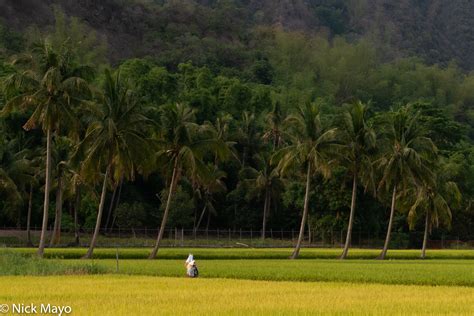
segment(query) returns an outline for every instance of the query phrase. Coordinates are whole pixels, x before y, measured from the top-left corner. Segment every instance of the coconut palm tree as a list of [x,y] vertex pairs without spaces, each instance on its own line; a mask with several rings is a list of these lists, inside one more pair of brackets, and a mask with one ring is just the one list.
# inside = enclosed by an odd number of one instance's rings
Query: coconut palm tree
[[378,258],[384,260],[389,246],[394,215],[396,208],[397,198],[403,194],[411,185],[419,185],[423,180],[433,178],[433,174],[430,168],[430,158],[437,150],[430,138],[425,137],[425,133],[419,121],[419,112],[413,112],[411,106],[404,106],[389,115],[385,132],[380,145],[383,152],[382,156],[376,163],[382,173],[382,177],[379,184],[379,189],[384,188],[388,191],[392,191],[391,198],[391,204],[389,220],[384,246],[382,251]]
[[340,156],[342,164],[347,166],[352,176],[352,192],[351,205],[347,233],[344,249],[340,259],[344,259],[347,257],[350,245],[356,205],[357,190],[359,183],[362,179],[366,187],[372,186],[373,182],[372,158],[376,147],[376,135],[374,130],[367,122],[368,105],[358,101],[349,107],[344,113],[342,119],[342,124],[343,128],[339,131],[342,144],[341,156]]
[[243,178],[243,182],[250,185],[252,192],[256,192],[260,197],[264,196],[264,201],[262,227],[262,240],[264,240],[266,235],[266,226],[271,206],[272,200],[275,201],[281,193],[284,187],[283,180],[281,179],[279,171],[276,164],[272,162],[270,154],[262,151],[260,154],[256,154],[253,159],[256,164],[256,168],[248,167],[243,168],[240,173],[241,178]]
[[242,118],[237,129],[237,133],[236,134],[238,143],[242,148],[242,154],[241,161],[242,167],[245,167],[248,161],[249,157],[252,157],[253,153],[258,151],[260,143],[256,141],[261,138],[258,128],[258,123],[255,114],[247,111],[242,112]]
[[414,187],[407,192],[405,199],[402,204],[405,204],[409,210],[407,219],[411,230],[414,228],[418,220],[424,216],[425,220],[425,225],[421,256],[423,260],[426,256],[426,250],[428,237],[433,227],[439,227],[440,224],[444,224],[446,227],[450,227],[452,216],[451,207],[460,205],[461,199],[461,193],[456,183],[448,180],[448,174],[443,166],[439,166],[436,170],[434,178],[424,181],[421,185]]
[[100,200],[95,228],[89,247],[84,259],[92,257],[101,225],[106,194],[109,181],[117,183],[123,175],[125,179],[133,179],[138,166],[148,160],[150,156],[150,143],[146,134],[150,121],[144,114],[144,110],[133,93],[117,71],[115,75],[106,69],[103,90],[97,97],[96,103],[97,107],[96,113],[87,129],[84,139],[79,144],[75,157],[84,157],[81,171],[85,179],[93,179],[105,169],[103,176]]
[[305,167],[306,171],[306,186],[303,211],[299,234],[296,246],[290,258],[294,259],[298,257],[304,235],[305,227],[308,215],[310,187],[312,174],[320,173],[327,179],[331,173],[331,160],[328,155],[332,150],[334,146],[336,138],[336,129],[324,127],[321,118],[320,107],[313,103],[307,103],[298,109],[297,113],[285,119],[285,124],[290,128],[289,136],[291,144],[285,147],[276,153],[273,159],[278,162],[278,168],[284,175],[292,166]]
[[196,193],[200,198],[204,206],[202,211],[198,219],[194,228],[194,235],[195,237],[198,230],[206,212],[206,211],[211,214],[216,214],[214,197],[215,194],[221,193],[227,190],[226,186],[223,180],[226,176],[226,173],[219,169],[214,165],[208,165],[206,170],[203,172],[201,172],[197,180],[199,186]]
[[55,215],[55,219],[50,243],[50,247],[59,243],[60,242],[61,228],[62,215],[64,196],[65,184],[67,181],[67,172],[69,168],[68,165],[70,154],[72,150],[72,147],[70,139],[63,137],[55,137],[54,145],[52,154],[55,164],[57,183],[56,192]]
[[271,112],[267,114],[266,119],[269,129],[264,133],[263,138],[264,140],[269,141],[273,144],[273,150],[277,149],[282,143],[283,139],[283,132],[282,130],[284,119],[285,118],[281,109],[281,106],[279,102],[276,102]]
[[163,108],[160,137],[158,141],[160,148],[157,153],[157,165],[172,172],[168,192],[164,213],[158,235],[153,249],[148,259],[153,259],[156,257],[165,229],[170,209],[171,202],[179,180],[184,172],[191,178],[196,178],[197,173],[202,173],[206,168],[203,162],[203,158],[207,151],[217,154],[218,158],[223,158],[229,155],[229,150],[225,143],[216,139],[206,125],[201,126],[195,123],[195,111],[186,105],[180,104],[173,104]]
[[31,223],[33,208],[33,195],[35,190],[38,189],[38,186],[41,181],[41,177],[44,173],[42,166],[44,166],[43,162],[44,158],[39,152],[40,148],[36,147],[35,150],[30,150],[30,156],[29,167],[33,173],[31,179],[29,183],[28,201],[27,218],[26,228],[27,242],[27,246],[33,247],[33,244],[31,236]]
[[18,139],[8,140],[10,141],[2,140],[0,144],[0,193],[3,197],[4,201],[8,201],[7,208],[11,213],[11,219],[15,218],[19,229],[21,225],[21,211],[25,194],[28,195],[27,191],[31,192],[30,184],[35,184],[34,174],[35,170],[31,157],[31,151],[27,149],[21,149],[22,146],[18,144]]
[[[234,151],[235,142],[230,140],[230,131],[231,123],[233,122],[233,118],[230,114],[226,113],[221,113],[216,119],[215,123],[209,122],[205,122],[204,125],[207,131],[213,134],[215,140],[226,145],[230,149],[232,150],[232,155],[238,160],[237,156]],[[216,153],[214,153],[214,163],[217,167],[219,164],[219,155]]]
[[72,52],[63,47],[55,50],[48,41],[44,40],[34,45],[31,54],[19,56],[13,60],[13,64],[18,67],[18,71],[8,77],[5,82],[6,95],[10,97],[2,111],[5,115],[17,107],[22,110],[33,109],[33,113],[23,127],[27,131],[35,128],[40,124],[46,136],[46,158],[44,199],[42,228],[38,252],[39,257],[43,256],[46,240],[50,191],[51,187],[51,166],[52,134],[60,132],[60,128],[66,128],[73,131],[76,120],[73,111],[73,107],[89,96],[89,86],[85,78],[89,77],[91,72],[89,67],[76,64]]

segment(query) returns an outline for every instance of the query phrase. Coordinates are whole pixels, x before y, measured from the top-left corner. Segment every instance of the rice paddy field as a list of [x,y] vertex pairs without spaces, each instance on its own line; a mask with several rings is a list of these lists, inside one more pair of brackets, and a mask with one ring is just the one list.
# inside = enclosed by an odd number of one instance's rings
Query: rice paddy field
[[[408,250],[390,251],[390,260],[383,261],[375,260],[378,250],[352,250],[350,260],[337,260],[340,249],[303,249],[299,260],[288,260],[291,249],[173,249],[161,249],[157,260],[147,260],[148,249],[97,249],[94,260],[79,260],[85,249],[47,249],[47,260],[25,259],[35,250],[27,249],[8,250],[4,260],[0,251],[0,304],[51,304],[71,307],[72,315],[156,315],[160,314],[187,315],[302,314],[349,315],[474,315],[474,269],[473,250],[447,250],[429,251],[427,260],[416,260],[420,252]],[[200,278],[191,279],[184,276],[184,260],[189,252],[194,253],[200,272]],[[115,257],[118,251],[119,256],[118,265]]]

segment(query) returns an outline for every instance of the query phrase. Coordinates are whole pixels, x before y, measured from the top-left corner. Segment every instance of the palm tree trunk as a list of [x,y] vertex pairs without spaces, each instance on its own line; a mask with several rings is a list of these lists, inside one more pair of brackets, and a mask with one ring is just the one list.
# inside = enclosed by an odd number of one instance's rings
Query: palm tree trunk
[[383,249],[381,253],[378,258],[378,259],[383,260],[385,259],[389,245],[390,241],[392,227],[393,223],[393,219],[395,211],[396,196],[397,190],[397,186],[395,185],[393,190],[391,206],[390,217],[387,232],[386,238]]
[[208,215],[206,227],[206,236],[208,235],[210,224],[211,216],[211,212],[208,212]]
[[340,259],[344,259],[347,257],[351,241],[354,217],[356,204],[357,188],[357,173],[355,173],[353,179],[352,198],[351,203],[351,207],[349,220],[347,234],[345,244],[342,255],[341,255]]
[[107,167],[106,172],[104,176],[104,181],[103,181],[101,197],[99,207],[96,224],[93,236],[88,250],[86,254],[82,259],[88,259],[92,258],[94,248],[99,234],[102,216],[105,202],[107,187],[107,183],[111,167],[110,163]]
[[16,227],[19,231],[21,229],[21,225],[22,211],[22,207],[17,207],[17,220]]
[[193,235],[194,233],[194,238],[196,238],[197,231],[200,226],[201,223],[204,216],[205,212],[207,208],[207,204],[206,204],[203,209],[200,216],[198,221],[194,229]]
[[111,198],[109,207],[107,217],[107,219],[104,227],[106,230],[109,225],[111,217],[111,215],[115,201],[116,193],[117,195],[118,185],[115,185],[114,188],[113,193]]
[[267,187],[265,191],[265,195],[264,210],[263,215],[262,234],[262,240],[266,239],[265,238],[266,230],[266,222],[270,205],[270,199],[269,188]]
[[155,245],[148,259],[152,259],[156,258],[157,253],[159,249],[159,245],[163,236],[166,225],[167,220],[171,203],[172,197],[175,189],[178,176],[178,158],[176,158],[173,170],[172,178],[171,181],[166,205],[161,225],[157,238]]
[[310,185],[311,171],[311,162],[308,162],[307,178],[306,183],[306,189],[305,196],[303,213],[298,240],[294,250],[291,256],[290,255],[290,259],[296,259],[298,256],[300,251],[301,245],[304,235],[305,226],[308,214],[309,198]]
[[47,137],[46,144],[46,165],[45,188],[43,214],[42,228],[38,250],[37,255],[43,258],[46,239],[48,219],[49,199],[50,188],[51,186],[51,136],[52,138],[51,132],[51,128],[48,128],[46,133]]
[[431,212],[427,211],[425,225],[424,237],[423,242],[421,255],[421,259],[425,259],[426,255],[426,250],[428,237],[429,233],[430,219],[430,213]]
[[79,184],[76,189],[75,203],[74,206],[74,231],[75,241],[75,245],[79,245],[80,244],[79,235],[78,214],[80,208],[81,200],[81,187]]
[[50,243],[50,248],[54,245],[59,243],[60,237],[61,224],[62,214],[62,208],[63,200],[62,196],[63,192],[62,184],[63,180],[61,167],[59,167],[58,174],[58,186],[56,196],[55,220],[54,225],[53,232]]
[[311,230],[310,217],[308,213],[307,223],[308,235],[308,244],[311,245],[312,239],[312,232]]
[[121,195],[123,184],[124,178],[122,174],[120,182],[119,189],[116,201],[113,208],[112,209],[113,217],[112,222],[109,228],[109,232],[113,229],[116,219],[116,215],[115,211],[119,204],[120,203]]
[[29,200],[28,204],[27,223],[27,246],[31,247],[32,246],[33,246],[31,238],[31,224],[32,206],[33,189],[33,185],[31,183],[30,185]]
[[[197,219],[198,213],[197,215],[198,211],[198,207],[197,206],[193,208],[193,232],[196,228],[198,217]],[[194,239],[196,237],[193,233]]]

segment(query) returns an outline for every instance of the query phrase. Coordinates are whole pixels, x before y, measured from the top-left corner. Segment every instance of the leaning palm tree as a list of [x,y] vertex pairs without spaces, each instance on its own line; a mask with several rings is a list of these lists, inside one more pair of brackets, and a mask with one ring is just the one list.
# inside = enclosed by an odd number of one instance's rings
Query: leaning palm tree
[[118,72],[113,76],[109,70],[105,70],[104,91],[97,96],[97,106],[96,113],[86,132],[84,139],[79,144],[75,157],[85,157],[82,163],[82,172],[85,179],[95,178],[104,169],[100,199],[95,228],[89,247],[84,259],[92,257],[101,225],[108,181],[118,182],[122,175],[127,179],[133,179],[138,165],[146,161],[150,155],[150,143],[146,135],[147,128],[150,124],[150,120],[144,115],[144,110],[138,102],[138,99],[129,88]]
[[219,157],[225,157],[230,153],[224,142],[215,139],[214,133],[210,132],[207,126],[201,126],[195,123],[195,114],[194,110],[187,106],[182,104],[174,104],[165,107],[162,114],[160,138],[158,141],[160,149],[157,153],[157,165],[172,171],[165,208],[161,224],[154,247],[148,259],[153,259],[156,257],[165,229],[170,209],[172,199],[176,189],[179,180],[183,173],[188,174],[190,178],[196,178],[196,174],[205,171],[205,166],[203,162],[203,158],[207,151],[215,153]]
[[74,61],[72,52],[63,47],[55,50],[47,40],[35,44],[30,55],[17,56],[12,63],[20,69],[7,78],[5,84],[7,96],[11,96],[1,112],[8,113],[17,107],[22,110],[33,109],[33,113],[23,127],[27,131],[35,128],[40,124],[46,136],[46,169],[42,228],[38,252],[39,257],[43,256],[45,246],[48,220],[49,198],[51,186],[51,166],[52,134],[60,132],[60,128],[68,128],[72,131],[76,121],[72,110],[75,104],[79,103],[89,95],[89,86],[85,79],[90,73],[90,68],[82,65],[77,65]]
[[342,255],[341,254],[340,259],[344,259],[347,257],[350,245],[356,205],[357,190],[359,183],[362,179],[366,187],[372,186],[373,182],[372,158],[376,147],[376,135],[374,130],[367,122],[368,105],[359,101],[351,105],[343,115],[343,127],[340,132],[342,145],[341,156],[341,162],[348,167],[348,171],[352,174],[352,192],[351,205],[346,239]]
[[328,155],[331,151],[336,139],[336,128],[329,129],[324,127],[321,121],[320,107],[312,103],[307,103],[298,109],[297,113],[288,117],[285,121],[286,125],[290,128],[289,138],[291,144],[277,152],[274,157],[278,164],[278,169],[284,174],[293,166],[304,166],[306,170],[306,186],[303,211],[299,234],[296,246],[290,258],[294,259],[298,257],[304,235],[305,227],[308,215],[310,187],[312,174],[320,173],[327,178],[331,175],[331,160]]
[[250,185],[252,192],[256,192],[261,198],[263,195],[264,202],[262,228],[262,240],[264,240],[266,235],[266,226],[271,206],[272,201],[275,201],[283,190],[284,184],[279,172],[278,167],[275,163],[272,163],[271,156],[265,152],[261,152],[260,154],[256,154],[253,159],[256,164],[256,168],[246,167],[241,170],[240,175],[243,178],[242,183]]
[[376,163],[383,174],[378,188],[384,188],[388,191],[392,190],[391,199],[391,204],[389,220],[384,246],[382,251],[378,258],[383,260],[386,256],[390,241],[394,215],[398,196],[401,195],[412,185],[420,184],[423,180],[432,178],[433,174],[430,169],[430,156],[437,151],[435,146],[430,138],[426,137],[423,129],[419,121],[419,112],[413,113],[411,106],[404,106],[397,111],[391,113],[381,145],[383,152],[382,156]]
[[458,206],[461,200],[461,193],[456,183],[448,179],[446,171],[441,168],[437,168],[435,178],[424,181],[421,185],[412,188],[406,195],[406,200],[403,204],[407,205],[409,210],[407,219],[411,230],[414,228],[419,218],[425,216],[425,224],[423,241],[422,245],[421,258],[425,260],[426,254],[427,240],[433,227],[438,227],[440,223],[445,225],[446,227],[450,227],[452,216],[451,207]]

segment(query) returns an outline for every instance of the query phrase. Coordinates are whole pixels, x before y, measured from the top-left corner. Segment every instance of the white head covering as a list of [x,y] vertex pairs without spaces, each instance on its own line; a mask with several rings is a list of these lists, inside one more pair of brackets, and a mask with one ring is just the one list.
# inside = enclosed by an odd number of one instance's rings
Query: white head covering
[[193,254],[189,254],[188,259],[187,257],[186,263],[190,263],[194,261]]

